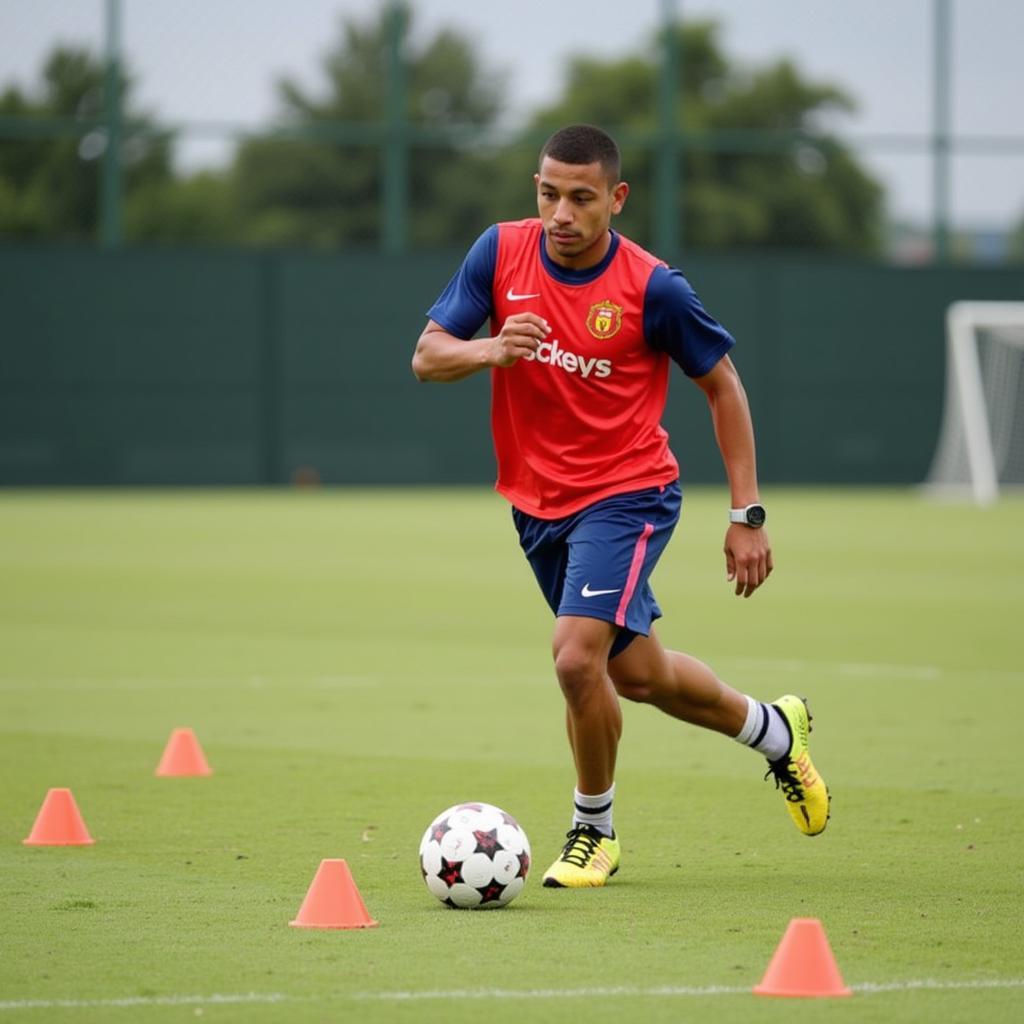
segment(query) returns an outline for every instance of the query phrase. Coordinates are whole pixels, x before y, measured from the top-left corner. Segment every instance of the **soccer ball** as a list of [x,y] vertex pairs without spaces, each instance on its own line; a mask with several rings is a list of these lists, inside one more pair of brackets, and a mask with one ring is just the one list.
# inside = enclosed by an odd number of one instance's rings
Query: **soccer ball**
[[436,817],[424,834],[419,847],[420,866],[427,888],[443,903],[452,908],[492,909],[505,906],[521,892],[525,884],[530,864],[530,845],[526,834],[513,817],[496,807],[485,803],[462,803],[449,808]]

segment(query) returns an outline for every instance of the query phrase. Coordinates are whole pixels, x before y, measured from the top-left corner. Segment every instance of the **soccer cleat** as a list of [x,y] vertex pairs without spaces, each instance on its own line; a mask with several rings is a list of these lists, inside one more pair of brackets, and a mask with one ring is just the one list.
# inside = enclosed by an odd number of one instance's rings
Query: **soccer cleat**
[[606,836],[590,825],[575,825],[567,834],[567,840],[560,855],[543,876],[543,886],[573,888],[603,886],[618,869],[620,861],[620,845],[617,838]]
[[813,836],[824,831],[830,816],[830,794],[824,781],[809,758],[808,739],[812,717],[804,699],[791,695],[786,695],[771,703],[786,719],[791,737],[791,745],[787,755],[777,760],[768,762],[770,768],[764,777],[774,776],[777,789],[781,789],[790,815],[798,828],[806,835]]

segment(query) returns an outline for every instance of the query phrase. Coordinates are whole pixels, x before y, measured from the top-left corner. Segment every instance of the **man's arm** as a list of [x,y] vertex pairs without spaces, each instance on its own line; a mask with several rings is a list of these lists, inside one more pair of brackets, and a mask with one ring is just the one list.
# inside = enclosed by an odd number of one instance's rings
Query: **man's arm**
[[461,380],[485,368],[511,366],[519,359],[536,350],[540,343],[552,331],[547,322],[536,314],[527,312],[509,316],[497,336],[463,340],[451,334],[433,320],[429,320],[418,341],[412,360],[412,371],[419,381],[453,382]]
[[[728,356],[723,356],[709,372],[695,381],[707,397],[717,440],[730,485],[732,508],[739,508],[759,501],[753,426],[746,394],[736,368]],[[766,580],[773,567],[770,543],[764,528],[754,528],[741,524],[730,524],[725,539],[725,550],[728,579],[735,582],[736,594],[748,597]]]

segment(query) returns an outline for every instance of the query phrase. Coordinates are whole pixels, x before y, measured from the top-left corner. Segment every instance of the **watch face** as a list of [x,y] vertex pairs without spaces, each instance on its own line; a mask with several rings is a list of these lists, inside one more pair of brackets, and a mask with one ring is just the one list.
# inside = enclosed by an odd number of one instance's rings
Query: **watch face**
[[766,522],[766,512],[763,506],[759,505],[752,505],[747,508],[746,513],[747,523],[751,526],[760,527]]

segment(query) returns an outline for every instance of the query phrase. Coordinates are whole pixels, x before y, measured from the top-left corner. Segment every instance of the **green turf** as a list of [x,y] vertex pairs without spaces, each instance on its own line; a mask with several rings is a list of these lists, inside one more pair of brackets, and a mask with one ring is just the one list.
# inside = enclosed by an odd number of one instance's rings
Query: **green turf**
[[[789,690],[809,695],[815,716],[813,753],[835,796],[828,833],[810,840],[797,834],[755,755],[641,707],[627,707],[615,820],[623,841],[623,870],[604,891],[545,891],[538,882],[565,829],[573,780],[548,653],[550,617],[518,552],[507,509],[488,491],[0,493],[0,1021],[242,1021],[597,1021],[998,1021],[1024,1019],[1024,972],[1020,952],[1024,842],[1022,610],[1024,606],[1024,502],[1008,499],[991,509],[930,505],[911,492],[780,490],[766,494],[778,570],[752,601],[732,597],[720,555],[726,494],[710,490],[687,495],[682,525],[655,577],[665,641],[706,659],[739,688],[769,699]],[[446,911],[425,891],[415,863],[418,838],[435,813],[460,799],[490,800],[516,815],[533,840],[535,875],[510,909],[489,913]],[[825,1001],[764,1000],[751,994],[789,920],[802,915],[823,920],[852,999]],[[317,933],[287,927],[324,857],[345,857],[379,929]],[[89,849],[22,846],[48,787],[70,786],[97,843]],[[153,772],[171,728],[193,726],[215,771],[210,779],[156,779]]]

